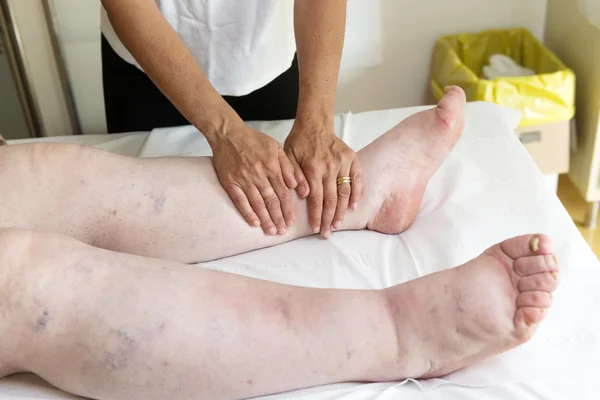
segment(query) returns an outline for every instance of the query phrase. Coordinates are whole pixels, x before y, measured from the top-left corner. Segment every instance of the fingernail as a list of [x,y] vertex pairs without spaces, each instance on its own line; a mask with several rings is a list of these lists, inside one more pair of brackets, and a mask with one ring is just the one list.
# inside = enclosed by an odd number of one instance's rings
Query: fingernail
[[287,222],[287,226],[290,227],[294,225],[295,223],[295,221],[293,220],[291,220]]
[[452,87],[450,86],[446,86],[444,89],[444,91],[446,94],[452,90]]
[[559,276],[558,272],[554,271],[552,272],[551,273],[552,277],[556,280],[558,280]]
[[277,234],[277,229],[274,227],[269,227],[267,231],[269,235],[273,236]]
[[330,230],[326,230],[323,235],[324,238],[327,239],[329,238],[331,233]]
[[552,293],[548,293],[549,299],[552,300],[553,298],[553,294]]
[[283,227],[278,229],[278,234],[281,235],[285,235],[287,231],[287,228]]
[[552,257],[554,262],[555,262],[556,265],[560,264],[559,263],[559,261],[557,257],[555,256],[557,255],[553,255]]
[[537,253],[539,250],[539,244],[540,240],[539,237],[535,236],[530,239],[529,244],[530,248],[532,252]]
[[358,203],[356,202],[355,202],[351,204],[351,209],[354,211],[356,211]]
[[540,314],[543,315],[545,314],[546,310],[547,309],[539,309]]
[[333,226],[333,228],[337,230],[338,229],[340,228],[341,224],[341,222],[340,221],[336,221]]
[[252,226],[256,227],[260,226],[260,222],[257,220],[256,220],[252,222]]
[[319,233],[320,229],[319,227],[314,227],[313,230],[314,233]]

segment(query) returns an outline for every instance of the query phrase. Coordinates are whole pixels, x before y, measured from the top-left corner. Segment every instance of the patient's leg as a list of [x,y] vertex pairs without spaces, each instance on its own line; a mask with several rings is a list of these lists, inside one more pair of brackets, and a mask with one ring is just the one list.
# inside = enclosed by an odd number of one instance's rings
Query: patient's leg
[[551,303],[550,294],[555,288],[557,266],[548,237],[520,237],[498,244],[464,265],[384,290],[329,290],[294,287],[185,265],[102,250],[59,235],[0,229],[0,375],[21,371],[33,372],[66,391],[94,398],[107,399],[223,399],[247,397],[323,384],[347,381],[381,381],[440,376],[515,347],[531,337]]
[[[0,187],[10,189],[1,191],[0,226],[53,231],[63,233],[93,245],[118,251],[186,262],[210,260],[276,244],[313,233],[309,227],[305,201],[296,200],[297,222],[284,236],[266,236],[260,229],[248,226],[239,214],[220,184],[210,158],[177,158],[143,159],[125,157],[90,148],[61,144],[0,146]],[[365,184],[363,198],[357,211],[348,213],[341,229],[370,229],[387,233],[401,232],[413,223],[428,181],[457,142],[463,130],[464,91],[454,87],[435,108],[411,116],[358,153],[363,170]]]

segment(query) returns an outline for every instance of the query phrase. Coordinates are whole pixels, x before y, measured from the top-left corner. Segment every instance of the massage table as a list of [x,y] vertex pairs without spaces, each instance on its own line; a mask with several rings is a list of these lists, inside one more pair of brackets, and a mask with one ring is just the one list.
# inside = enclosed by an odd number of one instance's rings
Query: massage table
[[[540,400],[600,399],[600,263],[585,242],[556,196],[545,184],[541,174],[514,133],[521,116],[518,112],[488,103],[469,103],[466,108],[466,123],[464,135],[454,150],[430,181],[416,221],[406,232],[398,235],[387,235],[367,231],[334,233],[328,241],[312,236],[281,245],[203,264],[198,267],[225,271],[293,285],[358,289],[387,287],[461,264],[480,254],[484,249],[507,238],[528,233],[546,233],[553,238],[556,253],[563,265],[560,285],[554,296],[554,304],[532,340],[516,349],[482,363],[438,379],[380,383],[341,383],[263,397],[268,400],[295,399],[339,400],[388,399],[416,400],[475,399],[536,399]],[[210,155],[210,149],[205,139],[191,126],[119,135],[79,136],[37,139],[41,141],[61,141],[95,146],[111,151],[140,157]],[[335,116],[336,134],[357,151],[406,117],[427,107],[415,107]],[[0,399],[73,399],[78,398],[59,391],[33,375],[19,374],[0,380]],[[251,122],[252,128],[267,133],[282,143],[291,126],[291,121]]]

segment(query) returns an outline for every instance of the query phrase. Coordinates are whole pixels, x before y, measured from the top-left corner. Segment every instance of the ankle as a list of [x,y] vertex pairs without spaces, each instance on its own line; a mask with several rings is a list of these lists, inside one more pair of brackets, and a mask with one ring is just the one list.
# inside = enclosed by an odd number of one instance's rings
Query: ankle
[[367,229],[369,219],[370,211],[369,213],[370,208],[368,202],[363,199],[359,202],[356,210],[348,209],[341,226],[337,231],[354,230],[362,230]]
[[415,319],[415,315],[421,315],[418,309],[419,305],[418,298],[407,283],[381,290],[385,303],[393,342],[386,363],[382,363],[383,366],[381,380],[400,380],[412,378],[419,378],[429,371],[429,362],[422,352],[422,339],[418,331],[419,327],[418,319]]

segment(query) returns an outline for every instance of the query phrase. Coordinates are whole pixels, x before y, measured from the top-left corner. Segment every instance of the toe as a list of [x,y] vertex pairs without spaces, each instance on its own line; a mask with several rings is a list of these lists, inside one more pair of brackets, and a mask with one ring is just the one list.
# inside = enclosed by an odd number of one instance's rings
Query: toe
[[514,260],[533,255],[544,255],[552,253],[552,241],[548,236],[541,234],[535,235],[525,235],[509,239],[501,243],[501,249],[506,255]]
[[516,273],[522,277],[546,272],[550,273],[559,271],[559,265],[557,257],[553,254],[546,254],[544,255],[540,255],[517,258],[514,262],[513,268]]
[[520,279],[517,284],[517,288],[519,292],[534,291],[539,291],[552,292],[557,289],[558,283],[558,277],[557,273],[541,273],[539,274],[530,275]]
[[550,293],[542,291],[528,291],[519,293],[516,300],[516,304],[518,308],[523,307],[532,307],[537,308],[546,309],[550,307],[552,303],[552,297]]
[[446,89],[446,93],[439,103],[436,109],[437,115],[443,123],[450,131],[454,131],[463,120],[464,108],[466,97],[464,92],[459,86],[451,86]]
[[527,307],[522,307],[517,309],[515,314],[514,323],[517,337],[527,341],[533,334],[535,329],[545,316],[546,312],[545,308]]

